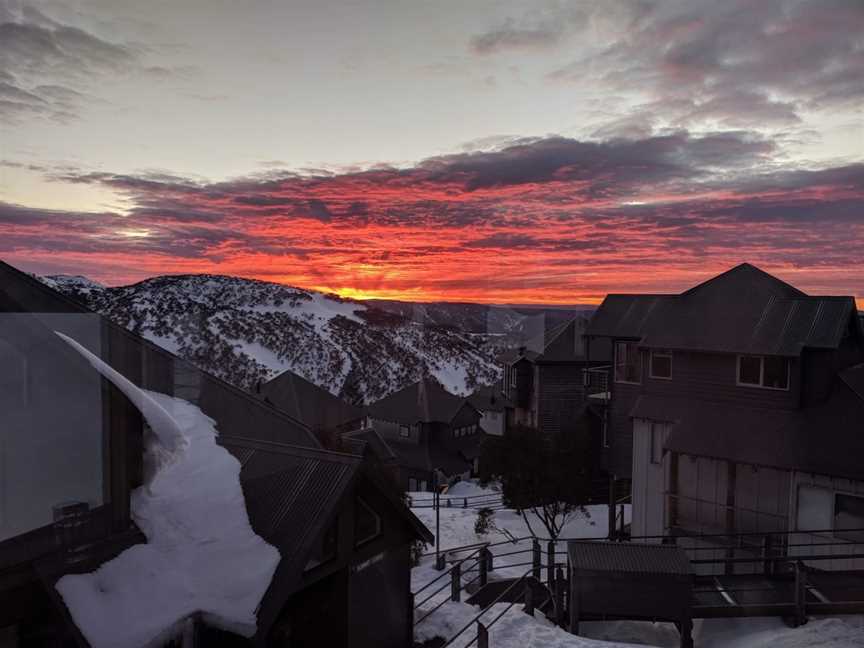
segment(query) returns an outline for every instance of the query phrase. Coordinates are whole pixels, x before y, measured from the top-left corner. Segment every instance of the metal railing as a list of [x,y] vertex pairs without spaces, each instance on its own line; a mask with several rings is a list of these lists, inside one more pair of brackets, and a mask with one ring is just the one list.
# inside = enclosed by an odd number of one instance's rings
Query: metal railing
[[[748,606],[736,600],[736,594],[783,591],[769,583],[764,586],[729,587],[720,585],[715,575],[696,576],[699,585],[694,590],[695,598],[710,594],[722,596],[722,605],[698,605],[693,609],[708,616],[768,614],[788,614],[799,620],[809,613],[840,613],[844,610],[864,609],[864,600],[829,602],[822,597],[817,583],[808,581],[808,572],[815,573],[816,569],[806,564],[811,561],[818,565],[840,560],[864,561],[864,544],[842,540],[826,541],[825,535],[834,530],[808,530],[741,533],[680,533],[676,535],[649,535],[632,537],[629,541],[675,544],[685,550],[696,572],[702,567],[715,567],[737,576],[760,575],[772,579],[793,577],[795,598],[780,602]],[[479,648],[485,648],[489,628],[517,603],[513,601],[490,622],[485,624],[480,620],[492,606],[505,598],[530,577],[546,585],[555,597],[565,597],[567,588],[562,586],[564,579],[558,572],[569,567],[568,562],[558,562],[557,558],[562,552],[558,545],[571,540],[609,542],[606,537],[546,539],[545,552],[537,536],[525,536],[511,540],[448,549],[453,554],[471,549],[470,553],[413,594],[415,600],[420,593],[449,576],[440,587],[414,606],[415,613],[449,585],[451,594],[414,621],[417,626],[448,601],[462,601],[462,593],[479,580],[479,588],[489,583],[489,574],[493,571],[496,559],[531,554],[530,560],[503,564],[506,569],[531,566],[444,644],[449,646],[473,625],[477,626],[477,634],[466,646],[477,644]],[[831,592],[854,591],[861,596],[864,583],[853,586],[832,585]],[[493,554],[492,549],[506,545],[517,546],[529,540],[531,545]],[[461,579],[475,568],[479,573],[466,582]],[[526,603],[526,611],[534,612],[530,599]],[[561,609],[556,609],[556,619],[563,621]],[[802,549],[809,551],[808,555],[795,555]],[[808,594],[818,602],[807,600]]]
[[599,367],[595,367],[583,369],[583,385],[585,396],[606,402],[611,398],[610,379],[610,374],[612,369],[611,364]]

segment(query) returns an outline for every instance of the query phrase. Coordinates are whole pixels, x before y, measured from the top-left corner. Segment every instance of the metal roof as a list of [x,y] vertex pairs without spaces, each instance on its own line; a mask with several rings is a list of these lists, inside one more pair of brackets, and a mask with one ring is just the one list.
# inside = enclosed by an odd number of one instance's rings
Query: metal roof
[[412,425],[418,422],[438,422],[449,423],[467,402],[465,398],[457,396],[447,391],[435,380],[429,377],[425,378],[385,397],[378,401],[367,406],[367,413],[375,419]]
[[646,347],[714,352],[747,353],[787,356],[798,356],[804,347],[836,349],[856,312],[854,297],[811,297],[750,264],[742,264],[679,295],[608,295],[596,313],[588,329],[588,335],[636,339]]
[[386,440],[373,428],[369,427],[358,430],[351,431],[343,434],[343,439],[357,441],[361,447],[360,452],[368,445],[378,457],[383,461],[396,461],[398,458]]
[[356,420],[362,419],[362,409],[346,402],[288,369],[261,386],[260,392],[263,397],[278,408],[300,421],[312,430],[332,430]]
[[480,387],[468,396],[468,400],[478,411],[485,412],[502,412],[509,408],[513,408],[513,404],[508,397],[503,394],[503,382],[500,380],[493,385]]
[[690,576],[693,572],[686,553],[681,548],[670,545],[588,541],[574,541],[568,541],[568,554],[572,568],[577,571],[592,571],[660,575]]

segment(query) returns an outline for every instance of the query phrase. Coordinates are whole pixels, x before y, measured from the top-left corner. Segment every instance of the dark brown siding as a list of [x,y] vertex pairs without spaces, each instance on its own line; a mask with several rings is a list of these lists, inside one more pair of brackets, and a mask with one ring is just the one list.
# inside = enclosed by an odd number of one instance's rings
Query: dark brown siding
[[654,395],[729,403],[749,407],[792,409],[798,407],[800,384],[800,360],[791,358],[789,390],[777,390],[737,385],[737,356],[733,354],[722,354],[672,351],[672,380],[648,378],[648,351],[643,353],[643,393]]
[[545,433],[554,433],[571,424],[575,419],[584,402],[583,396],[582,363],[569,363],[565,364],[545,364],[539,365],[538,398],[538,428]]

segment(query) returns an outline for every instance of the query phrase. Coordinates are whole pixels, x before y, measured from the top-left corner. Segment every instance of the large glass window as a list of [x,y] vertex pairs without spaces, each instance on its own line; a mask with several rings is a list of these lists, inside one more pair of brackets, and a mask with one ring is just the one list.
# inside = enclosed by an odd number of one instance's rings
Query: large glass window
[[826,489],[803,486],[798,491],[797,526],[798,530],[805,531],[825,531],[833,528],[832,492]]
[[741,385],[761,387],[772,389],[780,389],[784,390],[789,388],[789,360],[785,358],[772,356],[738,356],[738,371],[737,382]]
[[89,349],[98,352],[102,346],[99,322],[95,315],[59,313],[0,313],[0,541],[53,523],[57,507],[74,503],[89,510],[104,504],[103,459],[105,412],[100,376],[53,332],[59,331],[79,341]]
[[615,378],[616,382],[632,383],[641,383],[641,356],[638,348],[636,342],[617,342],[615,346]]
[[855,542],[864,542],[864,497],[837,493],[835,497],[834,520],[835,536]]

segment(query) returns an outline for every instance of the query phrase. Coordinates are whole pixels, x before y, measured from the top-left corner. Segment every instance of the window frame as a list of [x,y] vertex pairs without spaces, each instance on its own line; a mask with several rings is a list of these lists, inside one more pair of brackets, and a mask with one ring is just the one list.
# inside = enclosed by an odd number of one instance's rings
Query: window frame
[[[638,342],[632,341],[619,340],[615,342],[614,351],[614,364],[613,371],[614,382],[623,384],[642,385],[642,354],[638,347]],[[637,369],[638,379],[634,381],[625,380],[619,377],[619,359],[619,348],[623,346],[624,348],[631,347],[635,349],[638,360],[638,364]],[[626,367],[626,362],[620,366]]]
[[[672,370],[673,360],[673,354],[671,350],[651,350],[649,356],[649,377],[653,379],[672,380],[673,374]],[[654,357],[661,357],[669,359],[669,376],[656,375],[654,372]]]
[[[838,497],[856,498],[864,501],[864,494],[851,492],[813,484],[799,484],[797,488],[796,501],[795,531],[799,533],[808,533],[837,539],[856,544],[864,544],[864,532],[858,531],[859,536],[850,536],[845,534],[855,533],[850,529],[837,529]],[[830,510],[827,516],[830,520],[830,528],[816,529],[810,529],[802,528],[800,521],[801,492],[804,488],[813,491],[820,491],[830,496]],[[863,524],[856,528],[864,528]]]
[[[864,501],[864,494],[851,493],[843,491],[833,491],[833,495],[832,504],[833,502],[832,528],[834,537],[852,543],[860,544],[864,543],[864,531],[854,531],[850,529],[837,529],[838,502],[838,498],[843,497],[848,498],[852,498]],[[843,535],[857,533],[857,536]],[[856,528],[860,529],[864,528],[864,524]]]
[[410,426],[408,425],[404,425],[400,424],[399,433],[400,438],[410,438]]
[[[769,390],[776,391],[790,391],[791,387],[791,360],[783,356],[770,356],[751,354],[738,354],[736,357],[736,386]],[[785,362],[786,368],[786,387],[776,387],[765,385],[765,361],[766,357],[779,358]],[[759,383],[741,382],[741,360],[744,358],[759,358]]]

